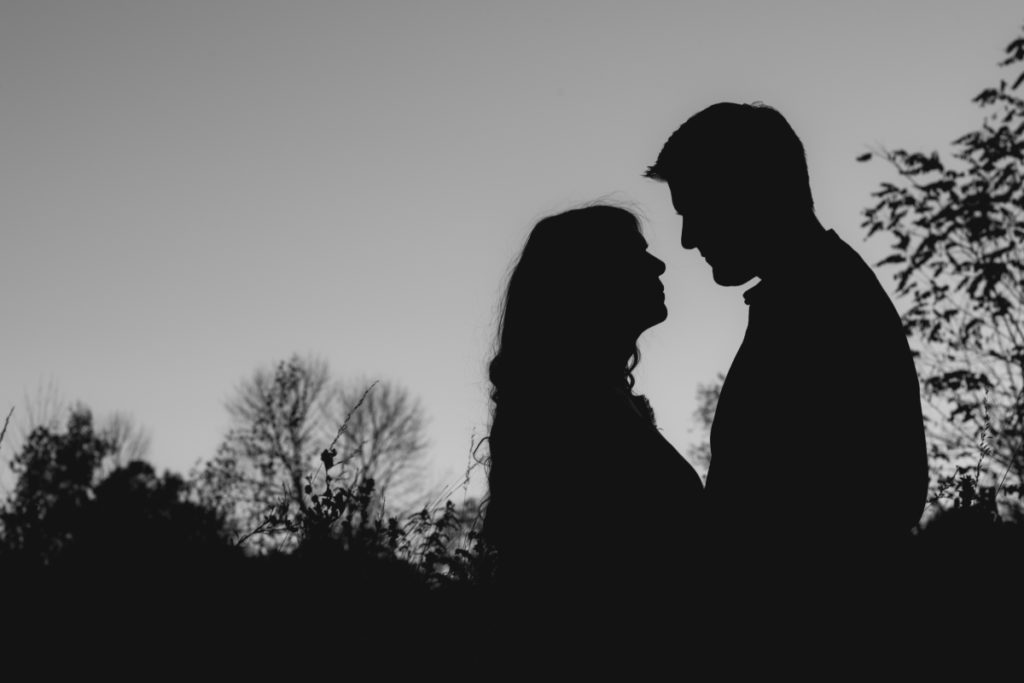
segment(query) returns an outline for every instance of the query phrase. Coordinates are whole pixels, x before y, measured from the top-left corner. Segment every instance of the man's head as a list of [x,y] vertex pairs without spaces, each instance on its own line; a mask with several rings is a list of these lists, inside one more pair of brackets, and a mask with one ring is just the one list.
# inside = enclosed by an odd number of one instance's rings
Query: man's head
[[762,104],[748,105],[719,102],[689,118],[667,141],[657,159],[644,175],[668,184],[675,209],[683,218],[681,245],[688,249],[697,248],[712,267],[715,281],[722,285],[741,285],[760,274],[780,237],[779,231],[794,227],[814,213],[803,146],[793,129],[779,112]]

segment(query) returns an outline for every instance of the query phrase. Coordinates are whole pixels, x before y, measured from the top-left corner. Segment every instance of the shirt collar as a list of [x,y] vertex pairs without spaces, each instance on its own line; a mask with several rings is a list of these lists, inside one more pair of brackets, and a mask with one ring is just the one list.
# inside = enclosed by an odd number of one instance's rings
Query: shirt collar
[[749,306],[753,302],[764,296],[765,286],[765,282],[761,281],[744,292],[743,296],[745,304]]

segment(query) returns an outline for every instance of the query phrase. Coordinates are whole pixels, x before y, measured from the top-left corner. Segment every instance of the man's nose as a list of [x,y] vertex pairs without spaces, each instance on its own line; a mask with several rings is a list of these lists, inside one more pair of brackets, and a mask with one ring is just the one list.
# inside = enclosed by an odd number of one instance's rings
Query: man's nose
[[688,221],[685,219],[681,219],[681,246],[685,249],[694,249],[697,245],[696,232],[694,228],[692,219]]

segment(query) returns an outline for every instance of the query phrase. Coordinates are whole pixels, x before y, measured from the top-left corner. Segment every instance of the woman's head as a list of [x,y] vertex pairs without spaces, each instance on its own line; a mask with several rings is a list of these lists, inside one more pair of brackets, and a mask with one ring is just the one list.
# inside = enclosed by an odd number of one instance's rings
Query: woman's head
[[[660,277],[665,265],[648,252],[636,216],[625,209],[598,204],[544,218],[535,226],[511,272],[501,309],[496,352],[490,366],[493,408],[489,442],[488,500],[483,536],[504,554],[521,542],[529,546],[529,534],[535,533],[522,516],[548,475],[569,463],[548,462],[545,456],[559,457],[549,449],[553,443],[562,443],[563,410],[578,410],[592,398],[609,397],[604,388],[632,393],[632,371],[638,360],[636,341],[642,331],[664,320],[667,314]],[[628,397],[638,412],[654,422],[647,403]],[[546,389],[557,388],[562,395],[551,401],[543,395]]]
[[664,291],[659,279],[665,264],[648,252],[636,215],[622,208],[597,204],[544,218],[534,227],[510,276],[502,307],[497,340],[497,352],[491,366],[491,379],[496,392],[514,382],[532,382],[554,371],[591,377],[615,377],[622,382],[632,381],[629,373],[637,360],[636,341],[642,331],[666,319]]

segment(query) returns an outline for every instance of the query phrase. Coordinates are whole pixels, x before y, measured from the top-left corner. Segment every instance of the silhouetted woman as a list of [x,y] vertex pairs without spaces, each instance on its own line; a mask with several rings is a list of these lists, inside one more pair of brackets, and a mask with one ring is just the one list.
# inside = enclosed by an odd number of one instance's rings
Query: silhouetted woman
[[646,398],[633,394],[633,371],[639,359],[638,335],[667,318],[661,279],[665,264],[648,252],[637,218],[628,210],[598,204],[542,219],[533,229],[509,279],[500,318],[496,353],[490,365],[493,404],[490,437],[489,499],[483,535],[497,550],[496,582],[503,595],[529,599],[655,600],[686,591],[686,569],[696,563],[702,486],[698,475],[658,431]]

